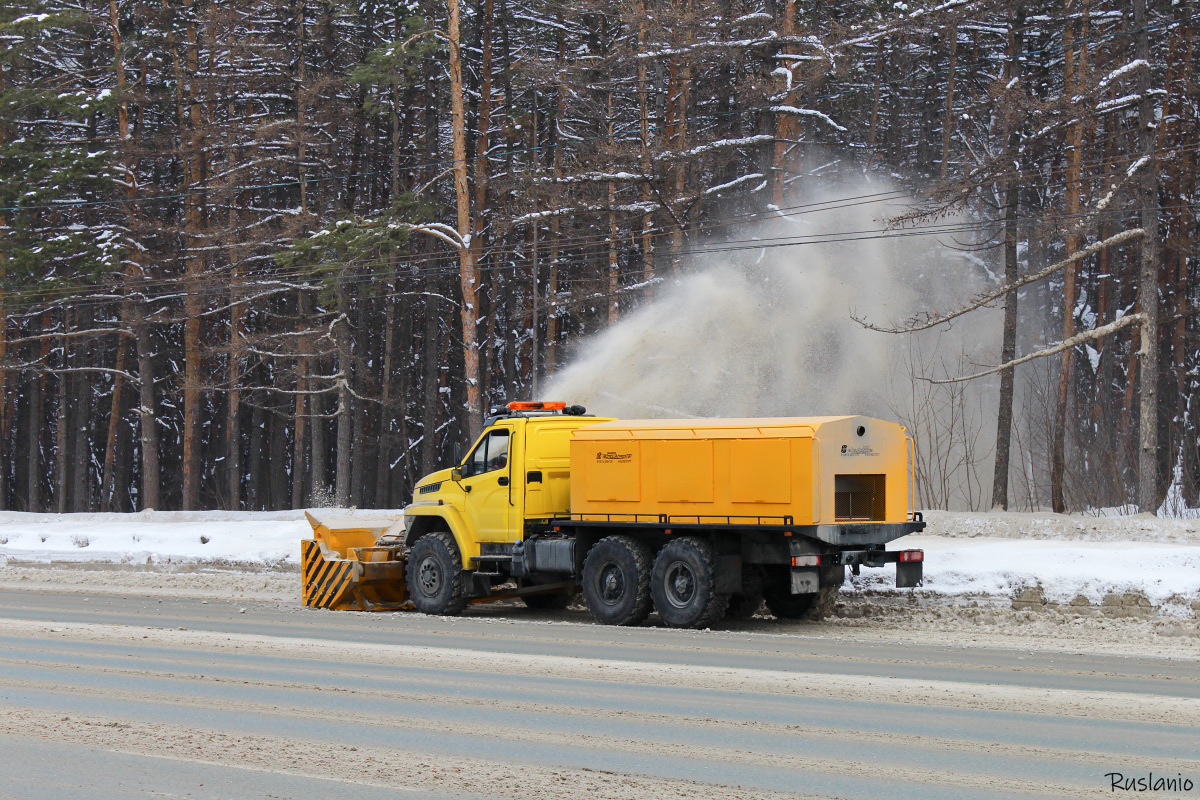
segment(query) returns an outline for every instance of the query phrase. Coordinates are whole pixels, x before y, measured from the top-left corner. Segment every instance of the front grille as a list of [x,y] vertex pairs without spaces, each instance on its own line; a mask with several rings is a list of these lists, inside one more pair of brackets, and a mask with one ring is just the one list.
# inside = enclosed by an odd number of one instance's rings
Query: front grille
[[885,517],[885,475],[835,475],[835,520],[840,521],[883,521]]

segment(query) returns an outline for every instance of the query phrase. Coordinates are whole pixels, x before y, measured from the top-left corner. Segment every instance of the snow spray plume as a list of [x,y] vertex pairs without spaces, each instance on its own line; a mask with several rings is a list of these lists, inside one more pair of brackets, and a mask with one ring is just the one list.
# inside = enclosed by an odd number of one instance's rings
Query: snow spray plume
[[[863,202],[863,195],[878,197],[892,187],[858,178],[853,184],[791,198],[792,211],[769,222],[736,228],[729,240],[760,240],[765,247],[743,250],[724,249],[718,242],[693,259],[688,275],[662,291],[656,299],[583,344],[576,360],[550,379],[547,396],[584,404],[594,414],[622,417],[797,416],[857,413],[893,418],[906,416],[895,399],[911,397],[911,376],[901,366],[913,361],[913,352],[937,352],[928,334],[920,340],[866,330],[851,315],[881,323],[901,321],[917,311],[953,307],[979,286],[980,268],[933,236],[894,236],[883,230],[889,219],[909,207],[905,198]],[[988,343],[997,341],[987,317],[971,320],[973,338],[986,328]]]

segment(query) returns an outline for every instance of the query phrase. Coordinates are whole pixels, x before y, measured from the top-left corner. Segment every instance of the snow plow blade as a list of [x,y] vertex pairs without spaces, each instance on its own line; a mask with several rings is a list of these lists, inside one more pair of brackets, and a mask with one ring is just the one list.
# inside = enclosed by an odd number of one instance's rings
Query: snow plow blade
[[301,541],[302,593],[304,606],[337,610],[405,610],[413,608],[408,600],[405,575],[406,555],[404,548],[398,544],[378,544],[382,536],[397,524],[395,520],[385,518],[371,519],[352,517],[320,520],[305,512],[314,532],[314,538]]

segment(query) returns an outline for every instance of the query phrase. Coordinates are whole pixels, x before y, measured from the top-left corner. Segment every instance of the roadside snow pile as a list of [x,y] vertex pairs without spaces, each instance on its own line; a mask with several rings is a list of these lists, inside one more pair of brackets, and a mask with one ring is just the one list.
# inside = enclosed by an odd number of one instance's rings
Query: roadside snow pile
[[[890,544],[891,549],[925,549],[925,583],[918,595],[1015,597],[1027,589],[1039,589],[1048,602],[1067,604],[1082,596],[1095,605],[1111,594],[1141,593],[1154,605],[1192,614],[1192,603],[1200,602],[1200,523],[1194,520],[1164,520],[1145,515],[1132,517],[1089,517],[1048,514],[929,512],[927,534],[906,537]],[[84,563],[171,570],[201,567],[234,568],[253,571],[297,569],[300,540],[312,535],[302,510],[274,512],[145,512],[133,514],[46,514],[0,513],[0,565]],[[866,569],[844,589],[849,592],[908,592],[894,588],[894,569]],[[323,509],[314,513],[323,518],[400,516],[401,511]]]
[[[313,534],[302,510],[271,512],[231,512],[225,511],[171,512],[149,511],[131,514],[84,513],[80,514],[32,514],[0,511],[0,562],[31,563],[86,562],[135,565],[204,564],[265,568],[295,567],[299,561],[299,541]],[[396,512],[332,510],[322,509],[322,515],[332,512],[341,517],[357,515],[376,517]]]
[[978,537],[1072,541],[1141,542],[1200,544],[1200,519],[1166,519],[1147,514],[1101,516],[1056,514],[1051,512],[962,512],[928,511],[924,515],[928,525],[926,533],[954,537]]
[[[1024,589],[1040,587],[1047,601],[1067,605],[1081,596],[1096,606],[1109,594],[1142,593],[1154,606],[1186,606],[1200,598],[1200,543],[1190,545],[1137,542],[1073,542],[995,538],[962,539],[946,536],[912,535],[890,544],[889,549],[921,549],[925,550],[924,590],[944,595],[996,595],[1014,597]],[[888,570],[864,570],[852,585],[859,590],[909,591],[895,589],[893,575]]]

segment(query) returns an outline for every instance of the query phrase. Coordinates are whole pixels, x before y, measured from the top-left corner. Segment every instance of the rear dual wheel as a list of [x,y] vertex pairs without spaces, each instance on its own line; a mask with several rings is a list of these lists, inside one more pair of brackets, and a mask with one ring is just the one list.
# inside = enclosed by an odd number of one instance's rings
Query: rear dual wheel
[[587,607],[598,622],[616,625],[635,625],[645,620],[653,607],[667,626],[681,628],[701,628],[710,626],[725,614],[730,595],[716,592],[715,557],[711,544],[699,537],[682,537],[671,540],[653,559],[647,545],[632,536],[617,535],[603,538],[590,549],[584,564],[581,589]]
[[687,628],[704,628],[719,620],[726,611],[729,595],[716,592],[715,555],[710,544],[699,537],[681,537],[670,541],[659,553],[655,560],[651,575],[650,585],[654,606],[663,622],[670,627]]
[[584,563],[581,589],[585,603],[595,619],[604,624],[629,626],[638,624],[645,620],[651,610],[650,586],[651,556],[649,548],[636,538],[622,535],[604,537],[590,549]]

